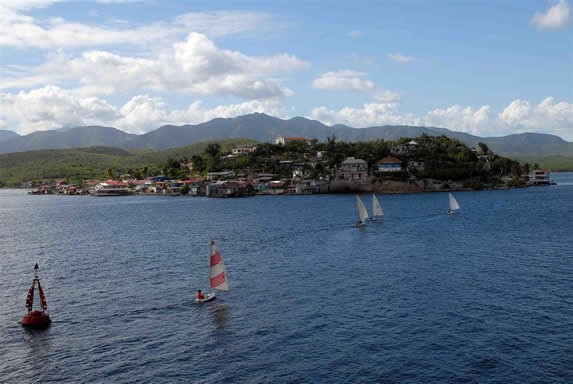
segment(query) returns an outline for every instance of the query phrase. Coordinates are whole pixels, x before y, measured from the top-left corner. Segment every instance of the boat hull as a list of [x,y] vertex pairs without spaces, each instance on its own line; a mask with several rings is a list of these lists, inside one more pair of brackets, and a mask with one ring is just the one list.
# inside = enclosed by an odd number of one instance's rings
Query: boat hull
[[51,320],[48,314],[41,311],[31,311],[23,317],[22,322],[22,326],[33,328],[38,328],[40,329],[49,327],[51,323]]
[[195,302],[200,304],[206,302],[210,301],[214,299],[215,299],[216,295],[215,293],[208,293],[204,295],[203,294],[203,299],[196,298],[195,301]]

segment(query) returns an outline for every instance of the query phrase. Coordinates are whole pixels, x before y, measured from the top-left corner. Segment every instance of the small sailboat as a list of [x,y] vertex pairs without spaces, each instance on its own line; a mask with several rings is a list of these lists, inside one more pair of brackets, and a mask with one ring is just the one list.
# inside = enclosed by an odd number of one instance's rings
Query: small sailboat
[[[211,240],[210,263],[210,288],[223,291],[229,291],[229,285],[226,270],[220,253],[216,248],[214,240]],[[210,292],[203,294],[201,290],[197,290],[197,294],[196,303],[201,303],[213,300],[216,296],[215,292]]]
[[[27,294],[26,301],[26,306],[29,312],[22,318],[22,325],[27,327],[36,328],[46,328],[52,323],[47,310],[47,303],[44,291],[42,289],[38,275],[39,266],[37,262],[34,266],[35,274],[32,284]],[[39,309],[34,310],[34,296],[37,288],[40,300],[39,303],[40,304]]]
[[359,195],[356,195],[356,200],[358,209],[359,217],[359,218],[356,224],[357,227],[363,226],[365,225],[365,221],[367,220],[369,216],[366,208],[364,204],[360,198]]
[[373,213],[371,219],[372,221],[376,220],[376,217],[380,217],[384,215],[382,208],[378,199],[377,198],[375,193],[374,192],[372,197],[373,209]]
[[453,195],[452,193],[448,193],[449,197],[449,201],[450,209],[448,210],[448,214],[451,215],[457,213],[455,212],[461,208],[457,201]]

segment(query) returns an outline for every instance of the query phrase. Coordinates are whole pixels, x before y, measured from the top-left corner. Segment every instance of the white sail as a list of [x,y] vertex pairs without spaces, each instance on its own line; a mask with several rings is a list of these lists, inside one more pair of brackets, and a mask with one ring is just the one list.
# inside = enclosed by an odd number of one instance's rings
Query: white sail
[[356,199],[358,208],[359,216],[359,221],[362,223],[366,222],[365,221],[369,216],[366,208],[364,204],[358,195],[356,195]]
[[449,193],[449,198],[450,210],[452,210],[452,211],[460,209],[460,206],[455,198],[452,193]]
[[210,288],[225,291],[229,291],[229,287],[226,270],[220,253],[216,248],[214,241],[212,239],[211,244],[210,267]]
[[373,194],[373,216],[383,216],[383,211],[379,201],[374,193]]

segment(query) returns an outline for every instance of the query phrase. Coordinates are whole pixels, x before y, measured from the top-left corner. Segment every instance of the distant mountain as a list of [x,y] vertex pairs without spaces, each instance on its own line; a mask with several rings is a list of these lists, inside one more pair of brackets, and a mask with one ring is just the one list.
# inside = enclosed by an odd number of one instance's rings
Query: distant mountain
[[12,139],[19,137],[21,136],[12,131],[8,130],[0,130],[0,142],[6,141]]
[[327,126],[321,122],[300,117],[284,120],[259,113],[254,113],[233,118],[217,118],[201,124],[180,126],[166,125],[142,135],[129,134],[114,128],[97,126],[83,127],[53,131],[36,132],[25,136],[16,136],[0,142],[0,153],[18,152],[41,149],[74,148],[96,146],[110,146],[122,148],[162,149],[178,147],[200,142],[233,138],[246,138],[264,142],[272,142],[276,136],[295,136],[318,139],[322,141],[334,135],[338,140],[351,141],[361,141],[378,139],[393,140],[403,137],[414,137],[424,134],[435,136],[444,135],[455,138],[470,146],[474,146],[481,141],[487,144],[493,151],[502,155],[523,157],[560,155],[565,156],[573,156],[573,144],[553,135],[528,133],[497,137],[484,138],[442,128],[407,126],[378,126],[366,128],[354,128],[344,125]]
[[0,153],[22,152],[26,151],[44,149],[55,149],[78,148],[97,146],[108,146],[124,148],[136,148],[137,144],[138,135],[129,134],[125,132],[111,127],[93,126],[86,126],[71,129],[47,131],[39,131],[23,136],[19,136],[6,140],[0,142]]

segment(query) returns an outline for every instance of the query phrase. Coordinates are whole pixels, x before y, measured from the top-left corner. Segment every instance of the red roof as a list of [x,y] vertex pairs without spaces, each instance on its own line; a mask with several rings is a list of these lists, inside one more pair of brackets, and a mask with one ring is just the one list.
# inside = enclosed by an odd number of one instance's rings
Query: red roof
[[304,138],[300,137],[285,137],[285,140],[290,141],[308,141],[309,139]]
[[401,163],[402,161],[396,158],[391,156],[388,156],[379,161],[379,163]]

